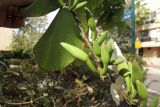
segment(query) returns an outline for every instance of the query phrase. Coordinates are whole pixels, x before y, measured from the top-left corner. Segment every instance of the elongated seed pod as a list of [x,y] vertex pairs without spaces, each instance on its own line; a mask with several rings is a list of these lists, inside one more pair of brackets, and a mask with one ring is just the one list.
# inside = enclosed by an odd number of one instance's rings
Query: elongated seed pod
[[106,45],[104,44],[102,44],[101,49],[101,59],[102,63],[108,63],[109,61],[109,56],[106,55],[108,55],[108,51]]
[[109,39],[109,41],[108,41],[106,46],[108,51],[110,55],[110,57],[112,53],[114,48],[114,40],[113,39]]
[[96,26],[95,19],[92,17],[88,19],[88,25],[91,30],[91,31],[95,32],[96,30]]
[[101,55],[101,49],[97,42],[93,41],[93,49],[96,55],[99,56]]
[[101,45],[107,37],[108,36],[108,32],[106,31],[101,34],[100,35],[96,41],[100,46],[101,46]]
[[93,17],[93,14],[88,7],[83,8],[86,10],[87,14],[88,15],[90,16],[88,17]]
[[100,73],[101,73],[101,75],[103,78],[104,74],[105,76],[108,70],[108,63],[104,63],[106,64],[103,64],[103,68]]
[[143,84],[140,80],[136,80],[136,83],[138,94],[141,98],[143,100],[147,100],[148,96],[148,92],[144,84],[144,82]]
[[85,61],[89,58],[87,54],[82,50],[74,46],[67,43],[61,42],[60,45],[72,55],[76,58],[81,60],[84,61]]
[[96,31],[92,31],[91,35],[92,41],[96,41],[95,40],[97,36],[97,32]]
[[63,8],[65,5],[63,0],[58,0],[59,3]]
[[74,9],[72,10],[75,11],[84,6],[89,2],[85,1],[84,2],[78,3]]
[[107,73],[108,65],[110,61],[110,57],[109,53],[105,44],[102,44],[101,49],[101,60],[103,64],[103,69],[101,73],[102,76],[106,74]]
[[120,56],[114,59],[110,60],[110,64],[117,65],[125,61],[123,57]]
[[95,74],[97,74],[97,71],[94,65],[86,53],[80,49],[72,45],[62,42],[59,44],[65,49],[72,55],[76,58],[81,60],[85,62],[91,71]]
[[74,0],[73,4],[70,6],[70,10],[74,9],[78,3],[80,1],[78,0]]

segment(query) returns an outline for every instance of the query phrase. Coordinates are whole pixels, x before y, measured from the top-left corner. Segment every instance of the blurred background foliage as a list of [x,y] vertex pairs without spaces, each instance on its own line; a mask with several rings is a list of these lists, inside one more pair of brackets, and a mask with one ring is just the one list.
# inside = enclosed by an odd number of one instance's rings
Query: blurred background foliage
[[45,31],[47,29],[46,27],[48,23],[48,21],[46,20],[48,20],[47,16],[42,16],[42,17],[26,18],[25,21],[25,26],[19,29],[15,30],[14,30],[12,43],[11,46],[11,47],[13,51],[24,51],[21,53],[25,53],[32,54],[32,50],[35,44]]

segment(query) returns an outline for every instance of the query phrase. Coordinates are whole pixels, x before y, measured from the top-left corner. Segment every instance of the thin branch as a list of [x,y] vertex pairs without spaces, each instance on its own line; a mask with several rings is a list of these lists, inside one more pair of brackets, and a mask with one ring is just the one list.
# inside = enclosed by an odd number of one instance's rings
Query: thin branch
[[77,23],[79,26],[80,30],[82,34],[82,38],[92,52],[96,63],[97,68],[100,68],[101,66],[100,62],[100,58],[96,56],[96,55],[92,47],[92,46],[87,37],[88,37],[88,35],[84,33],[84,31],[80,21],[78,17],[76,17],[76,15],[73,11],[73,14]]
[[79,94],[72,99],[67,101],[63,106],[63,107],[67,107],[67,104],[73,101],[81,96],[83,96],[87,94],[89,92],[85,92],[81,94]]
[[31,104],[31,105],[38,100],[42,99],[43,98],[47,96],[41,96],[37,98],[32,100],[32,98],[30,101],[24,102],[14,103],[8,102],[4,102],[4,104],[11,105],[24,105]]
[[82,35],[82,37],[85,42],[89,48],[92,52],[95,60],[96,61],[96,65],[99,66],[100,66],[100,61],[99,57],[97,57],[91,45],[91,44],[88,39],[84,32],[82,27],[80,25],[79,29],[80,28]]

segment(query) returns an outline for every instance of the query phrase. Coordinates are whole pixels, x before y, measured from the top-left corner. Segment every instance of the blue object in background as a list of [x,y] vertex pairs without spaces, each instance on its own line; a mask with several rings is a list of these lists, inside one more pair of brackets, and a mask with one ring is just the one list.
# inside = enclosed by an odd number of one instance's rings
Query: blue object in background
[[130,10],[126,12],[125,13],[124,11],[123,20],[127,20],[131,19],[131,10]]

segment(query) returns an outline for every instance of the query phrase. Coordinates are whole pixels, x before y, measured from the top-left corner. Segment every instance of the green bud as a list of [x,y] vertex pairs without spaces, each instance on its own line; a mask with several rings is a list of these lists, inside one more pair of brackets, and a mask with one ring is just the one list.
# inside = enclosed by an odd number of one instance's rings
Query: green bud
[[62,0],[58,0],[60,5],[63,7],[65,6],[64,1]]
[[72,45],[62,42],[59,44],[73,56],[76,58],[81,60],[85,62],[91,71],[95,74],[97,74],[97,72],[96,68],[86,53],[80,49]]
[[110,55],[110,57],[112,53],[114,48],[114,43],[113,39],[109,39],[109,41],[107,43],[107,49]]
[[123,57],[120,56],[111,60],[110,61],[111,64],[116,65],[117,65],[123,62],[124,61],[125,61]]
[[89,2],[85,1],[84,2],[78,3],[74,9],[72,10],[75,11],[84,6]]
[[91,30],[92,31],[96,31],[96,25],[95,21],[93,17],[92,17],[88,19],[88,25]]
[[78,0],[74,0],[73,4],[70,6],[70,10],[74,9],[78,3],[80,1]]
[[93,49],[96,55],[99,56],[101,55],[101,49],[97,42],[93,41]]
[[107,37],[108,36],[108,32],[106,31],[101,34],[100,35],[96,41],[99,45],[101,45]]
[[62,42],[59,44],[73,56],[78,59],[83,60],[81,61],[85,61],[89,58],[87,54],[82,50],[74,46],[67,43]]
[[96,41],[95,40],[97,36],[97,32],[96,31],[92,31],[91,35],[92,39],[92,41]]
[[103,69],[101,73],[102,76],[106,74],[108,67],[108,65],[110,61],[110,56],[108,52],[107,48],[105,44],[102,44],[101,49],[101,60],[103,64]]
[[102,44],[101,49],[101,59],[102,63],[106,63],[110,60],[109,59],[108,57],[110,57],[106,55],[108,55],[108,51],[106,45],[104,44]]

